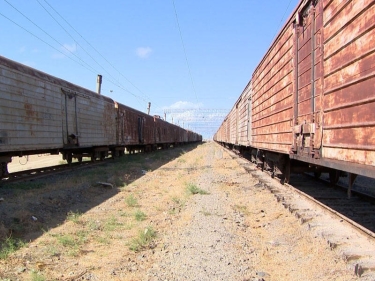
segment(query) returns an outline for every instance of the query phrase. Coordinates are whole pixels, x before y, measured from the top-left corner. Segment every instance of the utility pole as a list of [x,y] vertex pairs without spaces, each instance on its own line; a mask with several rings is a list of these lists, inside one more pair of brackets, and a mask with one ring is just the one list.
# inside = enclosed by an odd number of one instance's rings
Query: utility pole
[[148,102],[148,106],[147,111],[148,109],[148,116],[150,113],[151,102]]

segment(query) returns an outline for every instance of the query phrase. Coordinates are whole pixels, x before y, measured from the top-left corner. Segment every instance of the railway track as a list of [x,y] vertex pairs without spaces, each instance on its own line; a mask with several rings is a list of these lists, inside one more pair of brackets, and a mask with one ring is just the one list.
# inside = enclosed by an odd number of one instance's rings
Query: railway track
[[91,161],[79,162],[68,164],[63,164],[45,167],[14,172],[8,174],[7,177],[0,180],[0,187],[3,185],[13,183],[33,180],[48,176],[65,172],[69,172],[75,170],[102,164],[104,160],[105,162],[112,158],[107,158],[102,161],[98,161],[92,162]]
[[292,174],[289,184],[282,185],[277,179],[271,178],[269,174],[260,170],[252,163],[230,150],[230,155],[237,160],[244,169],[255,177],[259,179],[258,188],[267,188],[286,209],[296,216],[300,223],[306,225],[306,227],[327,241],[327,244],[330,249],[336,251],[348,264],[353,270],[355,275],[362,278],[360,280],[375,280],[375,209],[374,198],[368,195],[364,196],[360,193],[353,192],[352,197],[348,199],[346,190],[339,186],[333,186],[329,183],[328,174],[326,180],[323,174],[321,180],[307,174]]

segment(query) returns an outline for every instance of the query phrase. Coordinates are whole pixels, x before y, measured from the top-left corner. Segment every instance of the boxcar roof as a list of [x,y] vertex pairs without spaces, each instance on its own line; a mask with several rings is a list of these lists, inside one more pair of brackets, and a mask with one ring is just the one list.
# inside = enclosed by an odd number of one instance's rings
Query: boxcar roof
[[1,56],[0,57],[0,64],[8,68],[36,78],[43,81],[53,84],[61,86],[64,90],[68,90],[86,94],[101,99],[105,100],[108,102],[115,102],[111,98],[101,95],[100,95],[95,92],[74,84],[65,80],[56,77],[43,72],[22,64],[6,58]]

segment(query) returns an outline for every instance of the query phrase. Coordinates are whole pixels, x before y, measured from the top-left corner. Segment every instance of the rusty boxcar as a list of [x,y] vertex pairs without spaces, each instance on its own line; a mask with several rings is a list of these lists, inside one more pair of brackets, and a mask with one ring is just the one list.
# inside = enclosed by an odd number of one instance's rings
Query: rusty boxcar
[[0,56],[0,179],[8,174],[7,166],[13,156],[19,156],[45,153],[56,154],[61,153],[64,159],[71,164],[73,157],[81,161],[83,156],[87,156],[94,160],[98,158],[103,159],[110,154],[114,156],[123,155],[125,147],[128,151],[140,150],[150,150],[187,142],[180,137],[187,131],[163,120],[157,120],[153,117],[116,102],[111,99],[68,82]]
[[115,145],[116,119],[115,104],[112,99],[102,96],[63,80],[7,59],[0,56],[0,67],[1,71],[0,82],[1,100],[0,105],[1,123],[0,130],[0,158],[2,165],[2,172],[6,174],[6,164],[11,161],[11,156],[18,156],[45,153],[57,154],[61,152],[67,161],[71,162],[73,154],[79,151],[81,153],[88,151],[95,153],[106,151],[108,146]]
[[342,170],[349,173],[349,187],[353,182],[357,174],[375,178],[375,54],[373,44],[375,37],[375,2],[370,0],[353,1],[311,0],[302,0],[298,5],[255,70],[249,83],[213,138],[217,141],[247,152],[251,158],[273,172],[280,174],[288,180],[290,169],[298,171],[307,170],[313,171],[318,175],[322,172],[329,172],[331,181],[336,182]]

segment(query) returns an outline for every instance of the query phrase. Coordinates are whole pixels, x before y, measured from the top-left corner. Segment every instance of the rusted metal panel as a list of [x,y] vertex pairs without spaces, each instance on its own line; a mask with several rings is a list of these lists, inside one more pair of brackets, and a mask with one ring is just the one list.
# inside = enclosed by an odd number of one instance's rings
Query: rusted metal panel
[[[115,102],[110,99],[92,92],[78,92],[63,88],[63,100],[64,98],[62,109],[64,121],[63,120],[64,143],[65,146],[85,147],[111,145],[115,145],[116,141],[116,117]],[[73,134],[75,136],[72,141]]]
[[374,67],[375,63],[374,47],[373,43],[375,39],[375,7],[373,1],[364,0],[357,1],[329,2],[325,1],[324,28],[324,65],[325,87],[323,103],[324,107],[323,156],[330,159],[339,160],[368,165],[374,165],[375,134],[375,99],[374,95],[375,75]]
[[117,141],[119,145],[147,145],[162,141],[161,136],[161,131],[156,132],[156,124],[162,120],[157,120],[152,116],[146,114],[122,104],[118,103],[117,115],[118,117]]
[[14,154],[18,151],[24,153],[35,151],[59,150],[67,146],[76,147],[112,144],[114,140],[116,127],[111,125],[111,120],[115,120],[113,110],[114,102],[110,99],[103,96],[99,96],[92,92],[63,80],[9,60],[0,56],[0,67],[1,71],[0,82],[0,91],[1,125],[2,131],[6,132],[7,146],[1,145],[0,151],[8,151]]
[[290,157],[310,163],[367,175],[375,169],[375,98],[374,93],[375,75],[375,4],[373,0],[342,1],[322,0],[305,0],[300,2],[295,11],[282,29],[254,72],[250,84],[252,89],[251,100],[251,117],[246,117],[246,105],[243,93],[218,131],[216,136],[228,143],[246,145],[244,140],[246,123],[251,118],[251,132],[248,136],[247,143],[256,148],[287,153],[291,152]]
[[251,96],[252,92],[249,84],[244,90],[241,96],[241,101],[239,105],[238,112],[239,110],[238,139],[238,144],[244,146],[249,146],[251,137],[249,138],[249,134],[251,136],[251,132],[248,131],[251,130],[250,123],[251,118],[249,113],[251,113],[252,112],[248,109],[251,105],[252,104],[248,101],[251,100]]
[[227,135],[227,125],[228,115],[223,121],[217,132],[214,137],[214,140],[219,142],[226,143],[228,142]]
[[257,148],[266,149],[287,153],[289,152],[293,137],[291,127],[293,100],[292,96],[293,92],[293,29],[290,21],[284,28],[254,73],[252,77],[253,94],[252,101],[252,145]]
[[295,15],[294,30],[294,63],[295,67],[294,88],[294,125],[303,128],[314,128],[314,130],[306,130],[301,129],[299,132],[295,132],[294,137],[292,151],[300,156],[310,158],[320,158],[322,127],[321,121],[322,109],[323,75],[323,65],[322,61],[323,47],[323,1],[303,1],[300,5]]
[[235,106],[229,114],[228,122],[227,127],[229,129],[227,133],[229,135],[228,137],[229,143],[234,144],[236,144],[236,109]]
[[[0,57],[0,67],[1,71],[0,82],[0,109],[1,115],[0,122],[1,134],[0,151],[17,151],[58,148],[62,146],[61,119],[61,95],[58,89],[43,81],[36,80],[31,69],[15,63],[4,58]],[[25,74],[21,71],[26,68],[29,69],[29,74]]]

